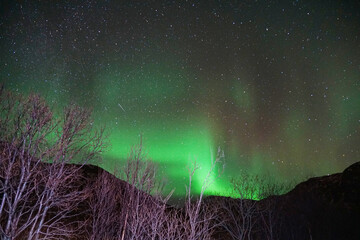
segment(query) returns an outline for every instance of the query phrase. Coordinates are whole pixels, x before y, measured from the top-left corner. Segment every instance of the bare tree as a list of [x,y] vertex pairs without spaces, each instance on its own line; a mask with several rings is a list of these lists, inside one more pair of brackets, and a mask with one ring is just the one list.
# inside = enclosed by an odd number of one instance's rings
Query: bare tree
[[132,147],[128,157],[127,163],[122,172],[119,171],[120,177],[128,183],[123,192],[124,194],[121,202],[122,208],[121,214],[122,218],[119,223],[122,225],[121,236],[120,240],[127,239],[140,239],[146,237],[147,223],[147,210],[153,207],[152,196],[150,195],[156,186],[156,169],[154,164],[146,155],[143,150],[142,139],[140,139],[139,145]]
[[242,173],[238,178],[232,180],[234,195],[238,197],[237,199],[228,199],[225,201],[219,201],[218,203],[220,207],[220,219],[224,220],[221,225],[224,230],[230,235],[232,239],[240,240],[245,239],[251,239],[255,236],[261,236],[260,239],[276,239],[276,234],[275,227],[277,223],[277,216],[274,210],[274,205],[272,199],[267,199],[260,202],[256,200],[285,192],[288,188],[288,186],[279,184],[270,180],[265,177],[253,176]]
[[[205,192],[214,181],[222,174],[224,167],[224,154],[219,147],[215,160],[212,154],[211,161],[211,165],[209,170],[202,184],[200,194],[198,198],[194,201],[192,201],[191,191],[192,185],[192,180],[195,174],[196,170],[198,170],[200,166],[195,161],[191,163],[194,165],[188,168],[189,174],[189,184],[186,188],[186,195],[185,206],[186,220],[188,220],[188,228],[184,230],[186,230],[186,239],[192,240],[201,239],[210,239],[212,235],[215,226],[211,226],[215,222],[216,216],[216,211],[208,211],[203,208],[203,200]],[[216,167],[222,163],[222,169],[218,172],[216,171]]]
[[246,199],[229,199],[226,201],[222,201],[220,204],[221,211],[220,219],[224,221],[221,225],[233,239],[239,240],[246,239],[251,239],[251,238],[255,224],[256,216],[256,202],[252,200]]
[[91,218],[90,231],[89,235],[89,239],[93,240],[102,239],[114,239],[119,231],[118,221],[119,217],[119,207],[118,202],[120,201],[121,193],[122,186],[120,181],[113,175],[109,173],[104,170],[102,170],[99,174],[94,184],[95,185],[90,186],[93,193],[89,200],[89,206],[91,210],[90,214]]
[[148,158],[143,149],[142,141],[140,139],[140,143],[132,148],[130,152],[125,166],[115,168],[114,175],[124,180],[125,182],[117,179],[113,176],[104,171],[100,175],[95,186],[94,196],[90,204],[92,211],[92,227],[91,239],[102,239],[106,238],[119,239],[160,239],[163,234],[167,219],[166,211],[168,207],[166,203],[172,194],[172,192],[165,198],[161,198],[162,183],[156,177],[156,168],[153,162]]
[[274,199],[266,199],[264,202],[263,200],[259,210],[261,220],[260,223],[262,227],[260,230],[261,230],[263,237],[261,238],[269,240],[279,239],[278,235],[279,223],[280,219],[279,216],[276,211]]
[[153,240],[157,239],[161,240],[170,239],[178,240],[183,239],[210,239],[214,227],[213,223],[215,218],[216,212],[210,211],[203,207],[203,201],[205,190],[214,182],[221,172],[217,174],[215,170],[224,157],[222,151],[219,150],[216,159],[212,159],[212,163],[208,173],[204,180],[200,195],[195,201],[192,200],[191,193],[191,189],[192,179],[199,166],[195,161],[192,168],[189,168],[189,187],[188,185],[184,212],[183,210],[168,206],[167,202],[173,193],[171,191],[165,199],[161,197],[162,184],[158,182],[154,165],[143,151],[142,143],[140,140],[140,144],[132,148],[126,164],[123,168],[116,168],[116,175],[127,182],[120,185],[114,184],[112,176],[105,172],[101,173],[94,188],[95,192],[91,205],[93,217],[91,239],[102,239],[107,238],[123,240],[126,239],[149,239]]
[[[77,220],[77,203],[87,197],[87,192],[82,191],[80,173],[82,166],[92,160],[96,160],[103,147],[103,131],[93,132],[89,121],[90,117],[90,112],[74,106],[66,109],[62,121],[56,119],[44,101],[38,95],[31,95],[26,98],[7,92],[2,89],[0,95],[0,142],[1,146],[0,167],[0,233],[3,239],[14,239],[19,238],[36,239],[40,238],[53,239],[72,236],[79,232],[82,222]],[[68,163],[77,163],[77,165],[68,165]]]

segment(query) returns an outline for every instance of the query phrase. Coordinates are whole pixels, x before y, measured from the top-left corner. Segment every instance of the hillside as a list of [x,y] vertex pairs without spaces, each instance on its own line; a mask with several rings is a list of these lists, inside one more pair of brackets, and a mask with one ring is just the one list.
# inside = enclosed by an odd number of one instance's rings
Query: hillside
[[[304,182],[300,183],[291,191],[283,195],[269,197],[260,201],[242,200],[220,197],[210,197],[207,204],[213,207],[226,206],[226,208],[222,208],[221,221],[226,223],[224,227],[218,228],[222,234],[217,235],[219,239],[231,239],[230,235],[224,229],[230,229],[234,232],[244,230],[244,228],[234,223],[230,217],[229,211],[224,211],[224,209],[232,208],[232,213],[238,212],[238,215],[234,217],[241,223],[243,223],[241,219],[245,219],[245,227],[251,219],[253,223],[253,230],[252,239],[269,239],[269,234],[274,239],[360,239],[360,162],[357,162],[347,168],[341,173],[326,176],[311,178]],[[240,210],[246,210],[251,208],[250,212],[242,215]],[[266,226],[264,229],[264,222],[267,222]]]
[[[287,194],[269,197],[259,201],[235,199],[215,196],[206,197],[201,207],[201,217],[211,212],[211,239],[359,239],[360,235],[360,184],[360,162],[356,162],[341,173],[326,176],[313,178],[299,184]],[[78,206],[75,214],[65,221],[80,222],[82,235],[72,238],[77,239],[94,239],[105,236],[110,239],[121,239],[119,235],[125,228],[117,221],[124,221],[131,226],[137,225],[145,228],[149,222],[144,221],[139,224],[139,220],[150,219],[152,216],[159,220],[156,230],[162,232],[162,239],[169,239],[182,238],[189,227],[188,216],[185,209],[177,208],[162,204],[160,200],[134,188],[130,185],[104,170],[96,166],[90,165],[84,165],[79,172],[81,176],[76,186],[79,192],[86,191],[85,197],[79,202],[73,205]],[[171,229],[171,223],[181,225],[180,228]],[[4,224],[4,216],[2,214],[0,223]],[[66,165],[68,169],[74,165]],[[1,178],[2,184],[5,179]],[[138,219],[133,216],[140,216]],[[170,230],[174,232],[169,234]]]

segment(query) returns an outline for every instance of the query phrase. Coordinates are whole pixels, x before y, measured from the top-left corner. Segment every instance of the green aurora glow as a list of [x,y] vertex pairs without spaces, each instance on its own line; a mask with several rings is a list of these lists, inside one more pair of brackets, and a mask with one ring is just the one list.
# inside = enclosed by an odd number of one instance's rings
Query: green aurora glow
[[87,4],[65,3],[54,5],[40,2],[19,4],[15,2],[4,6],[7,10],[1,16],[1,40],[0,81],[9,89],[22,93],[37,92],[44,96],[57,113],[67,104],[74,103],[94,109],[94,123],[98,126],[106,125],[111,147],[105,152],[102,167],[112,172],[114,165],[124,163],[132,145],[138,143],[141,135],[148,156],[159,165],[159,177],[168,179],[167,189],[176,188],[175,196],[183,196],[188,179],[187,166],[195,159],[201,166],[194,179],[194,193],[200,193],[201,184],[211,165],[211,155],[220,147],[225,151],[225,173],[208,189],[207,194],[232,195],[230,180],[242,173],[271,176],[274,181],[288,181],[338,172],[359,159],[360,127],[360,74],[359,13],[352,12],[356,7],[333,1],[337,7],[325,7],[319,1],[302,8],[296,4],[284,3],[282,7],[272,4],[266,9],[256,5],[236,7],[225,4],[203,2],[166,4],[160,9],[152,3],[91,3]]

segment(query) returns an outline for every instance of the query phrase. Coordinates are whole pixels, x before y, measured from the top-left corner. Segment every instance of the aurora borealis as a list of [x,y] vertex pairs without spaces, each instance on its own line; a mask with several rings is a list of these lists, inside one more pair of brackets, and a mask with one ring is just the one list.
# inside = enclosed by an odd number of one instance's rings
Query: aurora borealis
[[187,167],[190,159],[195,159],[202,166],[194,180],[195,191],[199,191],[199,186],[211,163],[211,155],[220,147],[224,150],[226,162],[224,175],[210,187],[209,193],[227,195],[229,180],[241,172],[261,175],[265,174],[282,181],[314,175],[318,176],[341,171],[360,157],[360,25],[360,3],[356,1],[286,1],[282,3],[261,0],[257,1],[1,1],[0,10],[0,80],[7,88],[21,93],[38,92],[57,110],[70,103],[93,108],[95,125],[106,125],[111,146],[105,154],[102,166],[108,170],[127,156],[131,146],[139,141],[141,135],[149,157],[159,164],[160,174],[168,179],[168,186],[175,187],[177,196],[183,194],[187,180]]

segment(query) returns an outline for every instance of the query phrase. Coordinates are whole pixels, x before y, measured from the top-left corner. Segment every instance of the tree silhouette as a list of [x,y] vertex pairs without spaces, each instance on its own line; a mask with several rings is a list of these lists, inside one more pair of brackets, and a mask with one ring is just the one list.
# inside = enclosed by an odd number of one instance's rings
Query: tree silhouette
[[37,94],[26,97],[8,92],[2,87],[0,93],[0,194],[0,234],[2,239],[36,239],[40,238],[53,239],[64,238],[80,234],[83,221],[77,220],[77,213],[78,204],[87,197],[88,192],[81,188],[81,176],[80,172],[84,164],[97,160],[104,147],[103,138],[103,130],[93,131],[90,121],[90,112],[77,106],[66,107],[62,118],[56,118],[44,101]]

